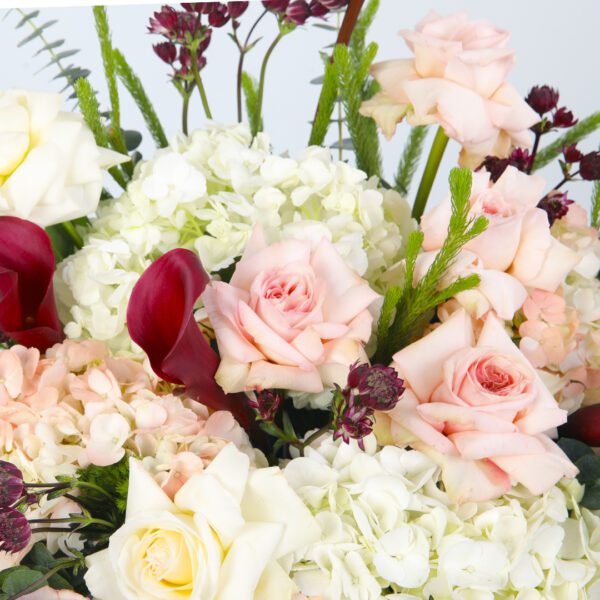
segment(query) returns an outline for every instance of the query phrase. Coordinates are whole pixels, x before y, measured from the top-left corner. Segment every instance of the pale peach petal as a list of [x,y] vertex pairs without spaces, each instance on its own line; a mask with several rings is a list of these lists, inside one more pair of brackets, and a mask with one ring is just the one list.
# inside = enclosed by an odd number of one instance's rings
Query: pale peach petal
[[321,392],[323,388],[321,377],[317,369],[310,364],[306,371],[297,367],[270,363],[265,361],[258,361],[252,363],[246,379],[246,390],[260,390],[272,388],[294,390],[302,392],[315,393]]
[[448,436],[452,441],[462,457],[466,459],[474,460],[490,458],[495,460],[495,457],[504,456],[539,454],[544,452],[545,448],[535,437],[520,433],[500,433],[472,431],[465,431],[451,434]]
[[418,78],[418,74],[415,70],[414,61],[407,59],[396,59],[375,63],[371,68],[371,73],[374,78],[381,86],[385,93],[398,104],[408,104],[409,100],[404,91],[403,85],[405,81]]
[[502,433],[509,433],[517,431],[517,427],[510,421],[499,417],[491,413],[487,413],[468,407],[449,404],[442,402],[431,402],[424,404],[420,404],[417,408],[417,412],[429,422],[437,422],[442,426],[449,423],[455,428],[472,429],[479,432]]
[[393,98],[389,95],[383,92],[379,92],[369,99],[363,102],[359,109],[360,114],[365,117],[372,118],[381,130],[386,139],[390,140],[395,133],[397,124],[401,122],[405,116],[409,108],[409,103],[404,103],[400,104]]
[[521,308],[527,297],[527,292],[524,286],[516,279],[509,274],[494,270],[488,269],[478,271],[480,282],[477,290],[486,297],[494,311],[501,319],[512,320],[516,312]]
[[501,271],[505,271],[510,267],[514,260],[520,244],[523,226],[523,217],[519,214],[499,222],[490,224],[487,230],[466,244],[465,248],[478,255],[481,259],[485,268]]
[[23,367],[18,355],[10,350],[2,350],[0,353],[0,386],[4,387],[10,397],[14,399],[18,397],[22,389],[24,380],[23,375]]
[[473,344],[473,327],[470,319],[464,310],[458,310],[449,319],[427,335],[394,355],[392,365],[421,401],[427,401],[435,389],[443,380],[443,362],[457,351]]
[[325,353],[324,347],[320,336],[313,328],[309,327],[296,336],[292,342],[291,345],[312,363],[315,365],[319,365],[324,359]]

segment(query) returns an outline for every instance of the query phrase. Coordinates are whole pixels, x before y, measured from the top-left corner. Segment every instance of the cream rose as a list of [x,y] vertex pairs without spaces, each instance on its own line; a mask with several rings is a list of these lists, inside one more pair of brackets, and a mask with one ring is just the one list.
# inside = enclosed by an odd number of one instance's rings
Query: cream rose
[[279,388],[302,392],[319,393],[326,386],[345,383],[349,366],[358,360],[367,360],[362,346],[371,336],[372,316],[367,308],[380,296],[349,268],[330,242],[323,238],[313,251],[309,241],[291,240],[267,246],[261,230],[256,229],[229,283],[213,282],[201,296],[215,332],[221,357],[221,363],[216,375],[217,381],[227,393],[256,389]]
[[[499,271],[507,271],[524,285],[554,292],[580,259],[576,252],[567,247],[552,236],[547,216],[537,205],[543,194],[545,183],[541,177],[526,175],[510,165],[496,182],[492,181],[487,171],[474,172],[470,204],[470,217],[484,216],[488,221],[488,227],[483,233],[466,244],[464,248],[479,256],[484,268]],[[421,224],[424,237],[423,248],[428,251],[439,250],[446,238],[451,214],[451,200],[448,196],[437,206],[424,215]]]
[[89,556],[87,562],[86,584],[96,599],[106,600],[280,600],[290,597],[296,590],[285,569],[286,557],[320,538],[320,530],[316,521],[286,481],[278,468],[250,470],[248,457],[229,443],[203,472],[191,477],[171,500],[138,461],[131,459],[127,512],[125,524],[111,536],[108,549]]
[[522,484],[533,494],[543,494],[564,476],[576,476],[577,469],[545,433],[565,422],[567,415],[558,405],[536,372],[509,337],[500,321],[493,315],[488,315],[476,341],[472,321],[463,310],[459,310],[433,332],[395,354],[392,363],[408,387],[393,411],[378,415],[378,432],[391,442],[410,445],[432,457],[442,468],[442,478],[449,496],[456,501],[482,501],[498,497],[509,490],[513,484]]
[[62,100],[59,94],[13,90],[0,93],[0,215],[10,215],[30,220],[43,227],[88,215],[96,209],[101,194],[103,175],[102,170],[127,161],[128,157],[97,146],[92,133],[79,114],[60,111]]

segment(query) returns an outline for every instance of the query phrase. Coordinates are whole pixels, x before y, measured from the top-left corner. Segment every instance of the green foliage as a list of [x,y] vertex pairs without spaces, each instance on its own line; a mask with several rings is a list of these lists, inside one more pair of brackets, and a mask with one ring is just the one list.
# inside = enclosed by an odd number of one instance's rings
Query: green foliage
[[[113,53],[113,49],[106,10],[105,6],[96,6],[92,8],[94,16],[97,34],[99,42],[111,107],[110,120],[110,128],[107,133],[109,141],[114,149],[120,153],[127,154],[128,150],[121,127],[120,112],[120,103],[117,83],[116,70]],[[128,180],[133,173],[133,163],[129,162],[122,166]]]
[[600,510],[600,456],[597,456],[591,448],[580,441],[568,438],[560,438],[557,443],[560,447],[579,470],[577,477],[578,481],[585,486],[585,491],[582,499],[580,505],[591,510]]
[[583,139],[600,127],[600,112],[597,112],[581,120],[574,126],[556,140],[538,152],[534,164],[534,170],[541,168],[556,158],[561,153],[562,149]]
[[[75,88],[81,113],[86,123],[92,132],[96,141],[97,145],[106,148],[110,147],[107,131],[102,122],[99,107],[95,93],[88,80],[83,78],[76,81]],[[115,167],[112,167],[109,172],[115,181],[125,190],[127,183],[121,171]]]
[[313,123],[309,141],[309,145],[322,145],[326,136],[337,99],[338,94],[336,70],[334,64],[328,60],[325,63],[325,69],[316,117]]
[[258,98],[258,84],[246,71],[242,75],[242,86],[245,98],[248,119],[253,137],[260,131],[263,130],[263,122],[259,113]]
[[380,0],[370,0],[367,5],[363,8],[352,33],[350,45],[354,60],[358,62],[365,51],[366,43],[366,36],[370,27],[374,20],[380,5]]
[[430,320],[436,307],[458,293],[476,287],[479,283],[479,277],[475,275],[460,277],[447,286],[442,288],[442,284],[463,246],[485,230],[488,221],[482,216],[472,220],[469,216],[472,173],[466,169],[453,169],[449,179],[452,201],[452,211],[446,240],[425,275],[415,285],[413,281],[416,263],[423,241],[423,234],[419,231],[413,232],[408,238],[404,283],[402,287],[393,287],[386,294],[378,328],[378,347],[372,362],[388,365],[393,354],[407,345],[420,335],[423,329]]
[[366,172],[368,176],[376,175],[381,178],[381,155],[377,127],[373,120],[360,115],[359,110],[363,101],[369,99],[377,90],[377,83],[368,79],[370,67],[377,52],[377,47],[376,43],[371,43],[365,49],[359,60],[355,60],[350,49],[343,45],[337,44],[334,50],[334,64],[336,72],[338,89],[344,110],[347,125],[355,152],[357,167]]
[[592,226],[596,228],[600,228],[600,180],[597,180],[594,184],[591,203],[592,207],[591,210],[591,222]]
[[412,180],[416,171],[422,152],[424,143],[427,133],[427,126],[415,126],[411,130],[399,164],[395,180],[395,189],[404,196],[408,194]]
[[[96,519],[102,519],[115,524],[115,529],[119,527],[124,521],[127,502],[129,471],[128,457],[126,455],[120,462],[106,467],[91,465],[79,471],[77,477],[78,481],[89,485],[78,486],[79,492],[79,503]],[[97,488],[99,488],[105,492],[103,493]]]
[[78,79],[85,78],[90,74],[89,70],[79,67],[72,63],[65,65],[65,61],[80,51],[76,49],[58,49],[64,47],[65,39],[55,39],[51,41],[48,37],[51,28],[58,21],[52,20],[38,25],[37,20],[40,14],[40,10],[34,10],[27,12],[18,8],[14,12],[19,15],[20,19],[16,25],[16,30],[26,26],[32,31],[18,43],[18,48],[37,40],[41,46],[34,55],[48,54],[49,62],[44,65],[41,70],[51,66],[57,67],[58,73],[53,79],[65,79],[65,84],[61,91],[62,92],[70,87],[74,90],[70,97],[75,99],[75,84]]
[[121,52],[117,48],[113,52],[113,59],[117,75],[125,86],[136,103],[145,121],[146,125],[156,144],[160,148],[166,147],[168,143],[166,136],[156,113],[147,95],[139,78],[132,69]]

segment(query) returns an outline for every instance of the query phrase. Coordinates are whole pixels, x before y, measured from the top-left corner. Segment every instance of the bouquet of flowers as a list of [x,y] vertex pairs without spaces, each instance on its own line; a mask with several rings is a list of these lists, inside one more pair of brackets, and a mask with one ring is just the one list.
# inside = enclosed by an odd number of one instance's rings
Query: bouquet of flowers
[[[266,0],[259,2],[200,2],[163,7],[150,17],[148,28],[182,108],[182,130],[166,135],[142,83],[111,37],[107,10],[93,7],[110,106],[100,107],[86,69],[65,62],[75,51],[61,49],[35,11],[16,10],[16,27],[31,29],[22,42],[40,45],[77,103],[67,112],[58,94],[10,90],[0,96],[0,600],[59,600],[592,600],[600,598],[600,366],[600,152],[582,150],[581,141],[600,126],[600,112],[578,120],[549,85],[535,85],[524,98],[507,80],[515,57],[506,32],[485,21],[431,13],[403,35],[406,57],[376,63],[377,45],[366,40],[380,0]],[[324,52],[319,101],[306,149],[293,157],[272,152],[263,106],[269,58],[285,36],[315,24],[331,32],[333,50]],[[210,66],[210,38],[227,33],[239,51],[234,108],[229,125],[213,122],[203,71]],[[380,133],[391,138],[398,124],[411,130],[394,179],[383,174]],[[123,128],[120,100],[127,92],[139,107],[157,151],[141,157],[141,133]],[[428,200],[446,148],[461,149],[445,197]],[[590,213],[568,195],[568,183],[578,179],[595,182]],[[555,161],[560,180],[553,188],[538,175],[538,169]],[[199,96],[204,113],[196,130],[191,128],[190,98]],[[247,71],[245,57],[265,52],[258,80]],[[271,19],[278,31],[270,46],[260,42],[259,29]],[[413,202],[409,203],[411,181],[423,156],[425,164]]]

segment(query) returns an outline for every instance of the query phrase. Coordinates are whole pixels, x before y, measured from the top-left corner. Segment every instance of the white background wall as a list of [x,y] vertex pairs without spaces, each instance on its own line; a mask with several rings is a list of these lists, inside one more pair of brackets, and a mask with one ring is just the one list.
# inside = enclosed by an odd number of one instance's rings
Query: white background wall
[[[524,95],[533,84],[547,83],[560,88],[561,100],[581,118],[600,108],[600,2],[596,0],[572,0],[568,3],[555,0],[428,0],[421,2],[402,0],[381,0],[381,8],[369,36],[379,44],[379,59],[410,56],[406,47],[396,33],[403,28],[411,28],[431,9],[444,13],[465,10],[472,18],[485,18],[512,32],[511,46],[517,50],[517,62],[511,77],[512,82]],[[277,152],[289,151],[293,155],[306,145],[309,132],[309,121],[314,113],[319,87],[307,83],[323,71],[317,51],[332,42],[332,33],[309,25],[294,32],[283,40],[269,63],[265,107],[265,124]],[[146,33],[147,20],[158,5],[110,6],[109,15],[115,45],[120,48],[141,77],[169,135],[179,128],[181,110],[180,98],[167,79],[168,68],[153,54],[151,45],[161,40]],[[17,43],[28,32],[25,27],[17,31],[13,28],[19,17],[13,11],[0,24],[0,89],[15,87],[58,91],[62,85],[51,78],[56,74],[52,67],[37,73],[47,62],[47,55],[32,57],[39,47],[38,41],[17,49]],[[90,7],[44,8],[40,16],[45,20],[57,19],[58,23],[48,30],[48,38],[66,38],[65,48],[78,48],[82,51],[71,59],[92,71],[92,83],[99,92],[101,105],[107,106],[99,52]],[[213,114],[218,121],[235,120],[235,69],[238,52],[224,30],[215,30],[207,56],[208,64],[203,73]],[[408,127],[403,125],[395,139],[383,144],[386,178],[392,180]],[[246,60],[249,69],[256,77],[265,48],[276,33],[274,18],[263,20],[262,41]],[[457,156],[458,147],[451,142],[434,189],[432,201],[445,193],[445,179]],[[135,107],[123,92],[123,125],[143,130],[143,125]],[[589,203],[590,183],[572,183],[569,187],[572,197],[583,203]],[[242,32],[262,10],[260,2],[252,2],[242,21]],[[204,116],[196,98],[191,111],[191,125],[201,125]],[[555,164],[544,171],[551,186],[561,177]],[[595,148],[600,140],[600,132],[582,146],[586,149]],[[145,154],[151,153],[151,143],[147,135],[143,148]]]

